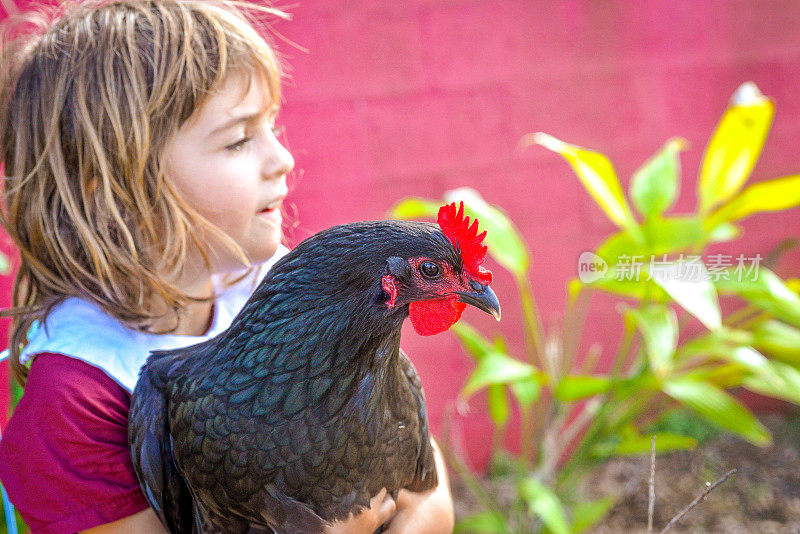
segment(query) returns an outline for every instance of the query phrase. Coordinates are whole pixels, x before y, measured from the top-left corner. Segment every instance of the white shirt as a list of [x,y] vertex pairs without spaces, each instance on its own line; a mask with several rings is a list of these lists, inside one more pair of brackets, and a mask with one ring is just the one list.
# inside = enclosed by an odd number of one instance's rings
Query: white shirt
[[268,261],[257,266],[244,278],[233,285],[225,287],[218,276],[213,277],[215,292],[219,295],[215,302],[214,313],[211,326],[205,335],[197,336],[146,333],[129,328],[91,302],[77,298],[68,298],[53,309],[43,326],[35,322],[28,334],[28,343],[19,357],[24,364],[40,353],[58,353],[81,360],[101,369],[124,388],[132,392],[139,375],[139,370],[152,350],[171,349],[193,345],[214,337],[226,330],[273,264],[289,251],[282,245]]

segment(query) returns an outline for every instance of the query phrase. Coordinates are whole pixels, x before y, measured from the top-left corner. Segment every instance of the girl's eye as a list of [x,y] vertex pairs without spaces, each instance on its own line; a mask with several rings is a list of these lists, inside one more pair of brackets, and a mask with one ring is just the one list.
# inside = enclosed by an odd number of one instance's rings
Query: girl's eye
[[237,152],[241,151],[248,142],[250,142],[251,138],[249,137],[244,137],[244,138],[231,145],[230,145],[225,149],[232,151]]
[[441,272],[441,268],[436,263],[429,261],[424,261],[419,267],[421,274],[426,278],[430,279],[434,279],[438,277]]

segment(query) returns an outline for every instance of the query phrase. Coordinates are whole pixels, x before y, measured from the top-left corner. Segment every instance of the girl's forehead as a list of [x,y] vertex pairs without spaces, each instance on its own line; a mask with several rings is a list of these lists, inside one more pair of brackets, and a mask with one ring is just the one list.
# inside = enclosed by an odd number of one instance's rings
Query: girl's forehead
[[196,127],[206,130],[209,135],[216,134],[243,119],[250,119],[275,112],[275,107],[267,86],[259,77],[240,74],[232,74],[221,85],[218,91],[210,95],[197,111],[195,123]]

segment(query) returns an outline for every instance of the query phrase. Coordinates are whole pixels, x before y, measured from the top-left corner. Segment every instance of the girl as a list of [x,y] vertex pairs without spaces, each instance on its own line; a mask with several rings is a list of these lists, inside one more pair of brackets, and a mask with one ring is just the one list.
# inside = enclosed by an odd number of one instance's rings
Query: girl
[[[280,100],[280,70],[273,51],[250,25],[242,8],[224,0],[120,0],[65,6],[53,22],[36,21],[38,32],[10,26],[0,59],[0,157],[5,177],[3,224],[22,255],[15,283],[10,351],[13,373],[26,390],[0,442],[0,477],[33,532],[164,532],[140,491],[128,455],[126,433],[128,406],[139,368],[152,349],[195,344],[224,330],[270,266],[286,249],[281,246],[281,205],[287,193],[286,179],[294,160],[276,138],[274,123]],[[370,533],[393,516],[386,532],[440,533],[452,530],[452,504],[440,456],[440,487],[420,495],[401,490],[396,503],[382,491],[362,514],[331,526],[330,532]],[[261,6],[259,12],[281,14]]]

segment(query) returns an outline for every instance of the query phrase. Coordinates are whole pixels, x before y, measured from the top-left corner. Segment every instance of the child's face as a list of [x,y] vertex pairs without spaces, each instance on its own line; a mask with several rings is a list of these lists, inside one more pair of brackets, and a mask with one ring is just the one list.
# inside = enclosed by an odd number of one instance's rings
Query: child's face
[[[192,118],[183,125],[165,147],[167,169],[177,188],[189,205],[239,244],[253,263],[265,261],[275,253],[282,235],[281,204],[287,193],[286,175],[293,169],[294,161],[291,155],[274,136],[274,119],[265,107],[270,101],[264,86],[255,76],[247,89],[249,77],[232,73],[217,94],[211,96]],[[214,272],[226,272],[241,267],[241,263],[226,248],[212,245]]]

